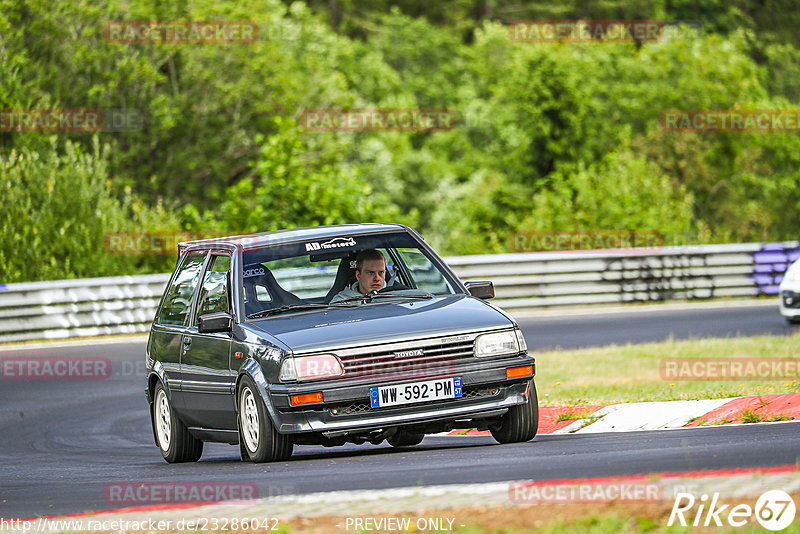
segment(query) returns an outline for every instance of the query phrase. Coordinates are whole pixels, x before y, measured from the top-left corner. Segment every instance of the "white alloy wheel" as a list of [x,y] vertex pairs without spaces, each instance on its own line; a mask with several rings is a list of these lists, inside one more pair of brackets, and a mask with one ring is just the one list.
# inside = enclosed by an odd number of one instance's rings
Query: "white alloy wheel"
[[240,403],[240,413],[242,433],[248,451],[254,452],[258,449],[259,443],[260,424],[258,408],[256,404],[257,400],[251,389],[246,386],[242,388]]
[[159,388],[155,403],[155,426],[160,448],[166,453],[170,447],[172,425],[169,401],[164,390]]

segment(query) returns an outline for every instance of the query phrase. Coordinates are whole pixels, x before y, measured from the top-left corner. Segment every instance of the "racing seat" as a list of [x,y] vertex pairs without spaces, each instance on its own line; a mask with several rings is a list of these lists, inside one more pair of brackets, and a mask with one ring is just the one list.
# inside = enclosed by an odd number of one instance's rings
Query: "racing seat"
[[356,253],[353,252],[344,257],[340,262],[333,285],[326,295],[324,302],[329,303],[335,295],[356,281],[356,262],[355,264]]
[[[245,274],[243,281],[243,286],[245,294],[245,310],[246,316],[266,308],[273,308],[285,305],[296,304],[304,302],[300,298],[280,286],[271,271],[261,264],[256,263],[244,266],[243,271]],[[259,287],[265,289],[269,297],[268,300],[258,299]]]
[[[333,298],[337,294],[346,287],[353,284],[356,280],[356,253],[354,252],[341,259],[333,285],[326,295],[324,302],[329,303]],[[390,262],[387,266],[387,272],[386,287],[391,287],[400,283],[398,279],[398,270]]]

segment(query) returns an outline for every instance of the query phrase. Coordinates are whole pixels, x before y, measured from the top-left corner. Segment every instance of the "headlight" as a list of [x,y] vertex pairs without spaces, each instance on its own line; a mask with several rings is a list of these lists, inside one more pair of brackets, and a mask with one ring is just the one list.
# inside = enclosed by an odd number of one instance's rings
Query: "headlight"
[[476,357],[481,357],[511,354],[516,354],[521,351],[517,336],[514,331],[499,332],[481,335],[476,338],[475,345],[475,353]]
[[332,354],[323,354],[321,355],[313,355],[288,358],[282,363],[279,378],[282,381],[299,380],[297,381],[324,379],[344,374],[343,368],[337,357]]

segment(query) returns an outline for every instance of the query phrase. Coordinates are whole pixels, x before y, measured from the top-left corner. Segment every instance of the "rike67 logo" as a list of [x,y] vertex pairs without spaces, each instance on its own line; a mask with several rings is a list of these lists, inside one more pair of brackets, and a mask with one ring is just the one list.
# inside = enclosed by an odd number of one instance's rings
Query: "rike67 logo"
[[709,501],[708,494],[703,494],[698,501],[692,493],[677,493],[675,500],[667,525],[672,527],[676,520],[682,526],[692,525],[696,527],[723,526],[724,520],[732,527],[741,527],[755,519],[763,528],[773,531],[783,530],[793,522],[796,512],[796,506],[791,496],[782,490],[771,490],[762,494],[757,501],[754,508],[746,504],[738,504],[731,508],[731,504],[720,504],[719,499],[719,493],[714,493]]

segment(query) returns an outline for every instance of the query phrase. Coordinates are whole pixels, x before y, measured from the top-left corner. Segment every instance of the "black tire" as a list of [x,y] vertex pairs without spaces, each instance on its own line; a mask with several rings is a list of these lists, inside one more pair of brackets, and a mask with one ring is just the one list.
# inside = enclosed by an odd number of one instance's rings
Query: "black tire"
[[388,443],[394,447],[405,447],[418,445],[424,438],[424,433],[418,432],[405,431],[401,429],[395,434],[387,439]]
[[185,425],[176,415],[172,407],[163,385],[159,382],[156,386],[153,397],[154,401],[151,408],[151,420],[153,424],[156,442],[165,460],[170,463],[194,462],[200,459],[203,449],[203,442],[191,435]]
[[800,317],[785,317],[786,320],[789,326],[795,326],[799,324],[800,324]]
[[278,433],[274,428],[266,412],[264,404],[254,383],[250,377],[246,376],[241,380],[237,395],[240,449],[255,463],[271,462],[288,460],[292,454],[293,442],[291,436]]
[[524,404],[514,406],[504,415],[500,426],[490,430],[494,438],[501,444],[509,443],[526,442],[534,438],[538,429],[538,400],[534,382],[531,380],[528,402]]
[[[246,448],[242,439],[241,438],[241,430],[240,423],[236,423],[239,424],[239,433],[240,437],[239,442],[239,447],[240,457],[241,461],[247,462],[250,461],[250,458]],[[237,419],[238,422],[238,416]]]

